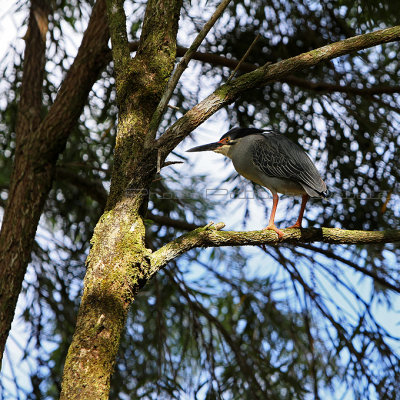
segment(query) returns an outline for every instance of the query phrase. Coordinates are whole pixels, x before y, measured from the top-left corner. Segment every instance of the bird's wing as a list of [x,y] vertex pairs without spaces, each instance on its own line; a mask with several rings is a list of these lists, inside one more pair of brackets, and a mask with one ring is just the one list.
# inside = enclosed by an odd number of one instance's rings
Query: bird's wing
[[262,136],[254,143],[252,151],[253,162],[255,166],[268,176],[277,178],[288,179],[297,182],[310,188],[319,195],[323,195],[326,190],[326,186],[321,177],[318,171],[309,157],[300,147],[281,134],[273,133],[269,133]]

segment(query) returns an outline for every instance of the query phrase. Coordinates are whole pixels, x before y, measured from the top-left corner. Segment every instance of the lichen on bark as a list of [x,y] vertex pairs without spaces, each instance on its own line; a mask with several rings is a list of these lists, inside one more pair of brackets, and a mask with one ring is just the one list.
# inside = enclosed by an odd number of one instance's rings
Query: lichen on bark
[[160,99],[174,64],[176,51],[176,37],[181,0],[169,0],[161,3],[153,0],[148,1],[139,47],[135,57],[130,59],[122,0],[107,0],[107,7],[115,68],[119,119],[110,192],[105,213],[98,222],[91,242],[92,246],[88,257],[84,288],[76,329],[67,357],[62,384],[62,399],[108,399],[109,385],[121,334],[127,317],[127,313],[137,291],[150,277],[150,250],[145,247],[144,235],[143,208],[147,200],[146,193],[156,172],[157,152],[145,150],[143,145],[150,120]]

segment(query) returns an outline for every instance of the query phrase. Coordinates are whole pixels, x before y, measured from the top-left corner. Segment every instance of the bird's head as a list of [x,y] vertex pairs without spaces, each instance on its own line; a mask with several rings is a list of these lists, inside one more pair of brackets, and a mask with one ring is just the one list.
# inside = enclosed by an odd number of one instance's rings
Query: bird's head
[[241,139],[247,136],[256,134],[260,134],[264,131],[254,128],[243,128],[237,127],[230,130],[221,137],[219,141],[195,147],[186,151],[189,152],[213,151],[227,156],[230,149],[237,144],[239,144]]

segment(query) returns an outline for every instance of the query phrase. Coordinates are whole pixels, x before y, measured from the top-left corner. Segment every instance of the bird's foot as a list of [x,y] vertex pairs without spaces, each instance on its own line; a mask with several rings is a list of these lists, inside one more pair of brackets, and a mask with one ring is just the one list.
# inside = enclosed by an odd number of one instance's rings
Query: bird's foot
[[299,229],[301,228],[301,224],[300,222],[296,222],[295,224],[287,228],[288,229]]
[[271,230],[275,231],[280,239],[283,238],[284,234],[284,233],[273,224],[274,225],[269,225],[265,228],[263,229],[266,230]]

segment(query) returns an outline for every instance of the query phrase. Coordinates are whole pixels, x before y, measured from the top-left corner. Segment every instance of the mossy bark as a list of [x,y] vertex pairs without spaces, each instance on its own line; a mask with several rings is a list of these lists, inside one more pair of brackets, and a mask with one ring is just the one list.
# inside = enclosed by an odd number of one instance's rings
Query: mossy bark
[[76,329],[68,354],[64,370],[61,399],[108,399],[110,379],[128,311],[136,293],[147,281],[151,275],[149,259],[151,252],[145,246],[144,239],[145,231],[142,217],[147,205],[146,193],[154,177],[157,167],[157,150],[145,149],[144,144],[150,121],[164,90],[173,68],[176,54],[176,37],[181,4],[181,0],[148,1],[139,47],[136,56],[131,60],[126,35],[123,2],[119,0],[108,0],[107,5],[116,76],[117,99],[119,110],[119,119],[110,192],[104,214],[97,225],[92,240],[92,247],[87,260],[87,271],[84,284],[84,291],[78,316]]
[[274,245],[286,243],[294,244],[299,243],[321,242],[335,244],[365,244],[388,243],[396,243],[400,242],[400,231],[396,230],[388,231],[371,231],[349,230],[334,228],[318,228],[296,229],[291,228],[283,229],[284,236],[280,239],[275,232],[269,230],[251,231],[244,232],[236,231],[220,231],[224,226],[223,222],[216,224],[198,228],[191,232],[187,233],[168,243],[150,255],[151,270],[153,274],[162,268],[169,262],[184,253],[194,248],[201,247],[244,246]]

